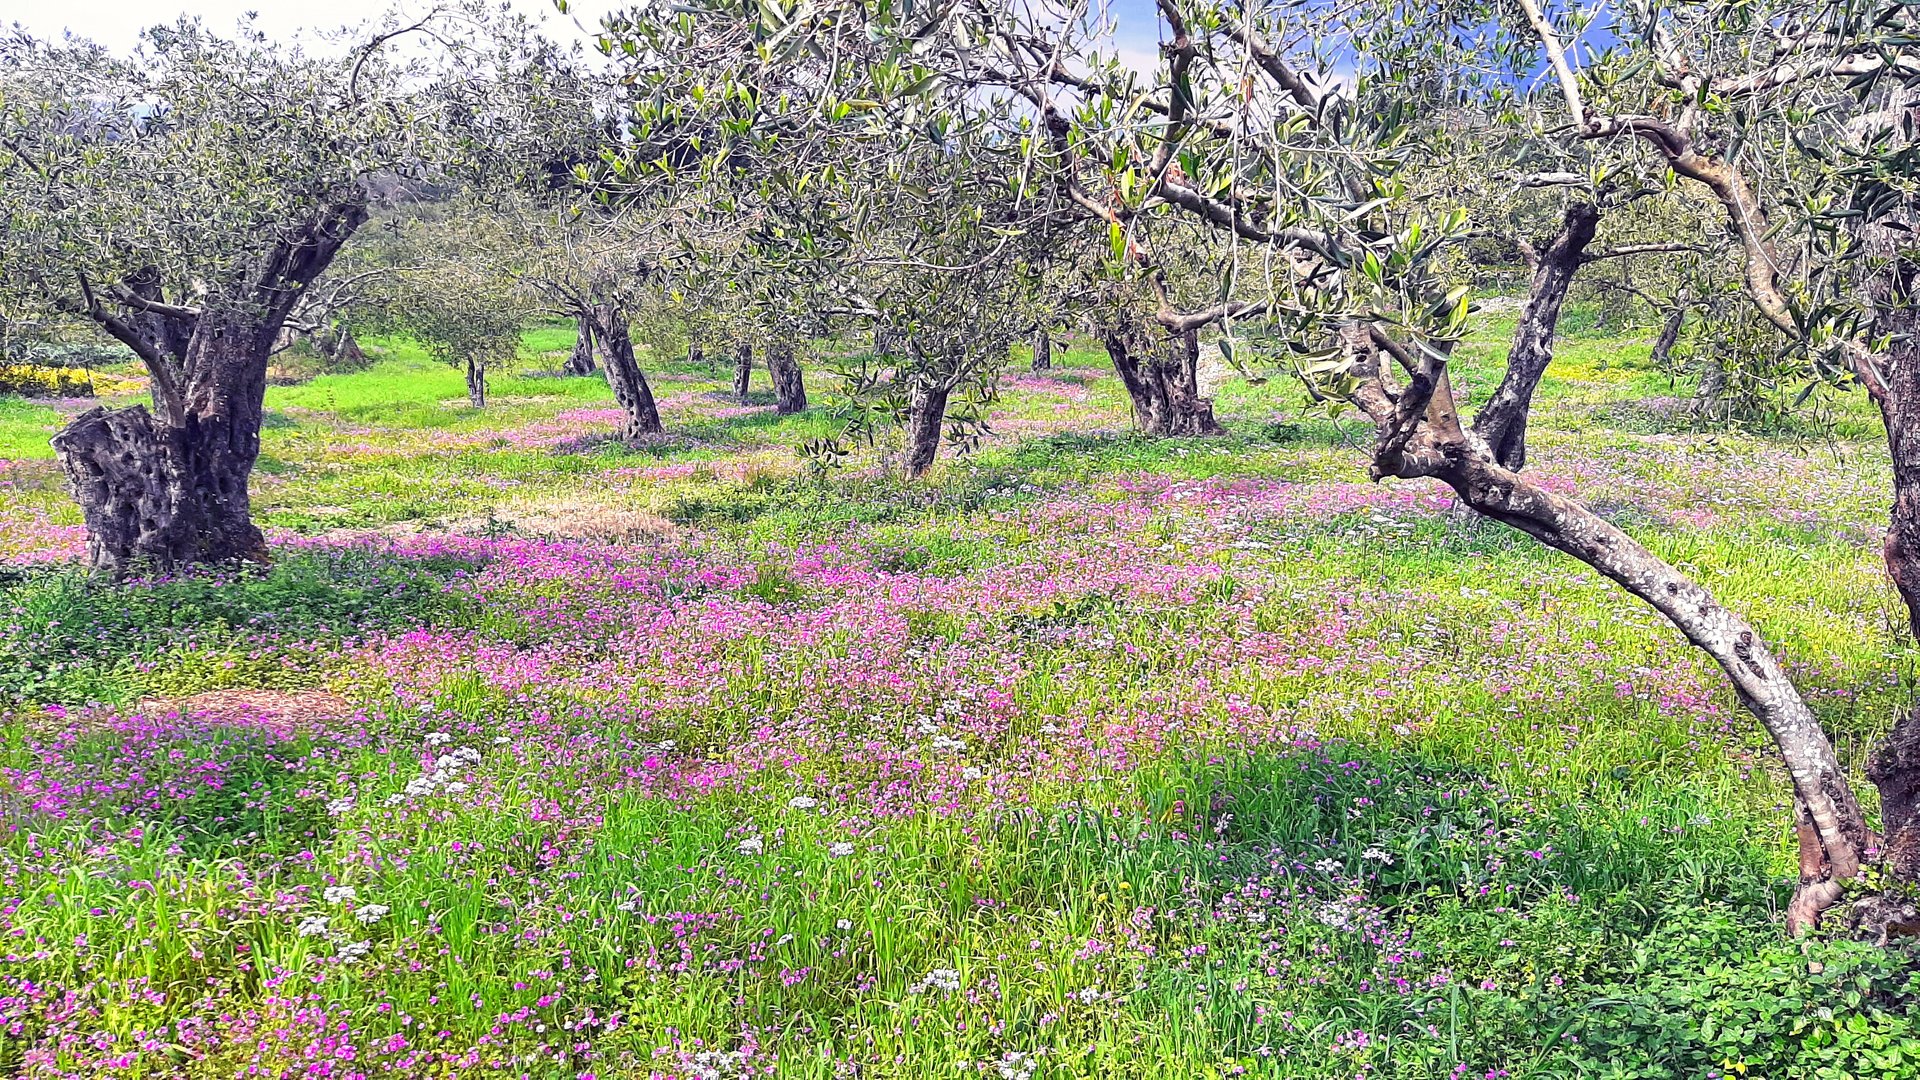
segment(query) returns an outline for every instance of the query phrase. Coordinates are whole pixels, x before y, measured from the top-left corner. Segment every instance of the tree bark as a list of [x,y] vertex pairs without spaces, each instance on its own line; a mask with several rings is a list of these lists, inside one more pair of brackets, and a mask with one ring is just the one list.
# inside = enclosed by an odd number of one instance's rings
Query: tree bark
[[1668,313],[1657,336],[1651,351],[1650,360],[1655,368],[1666,369],[1683,330],[1688,309],[1687,304],[1680,301]]
[[606,378],[627,418],[620,435],[627,440],[664,433],[664,427],[651,388],[636,360],[626,313],[617,304],[604,303],[596,307],[594,317],[596,335],[602,349]]
[[[1869,260],[1878,265],[1868,289],[1875,311],[1874,332],[1891,338],[1884,360],[1884,387],[1878,398],[1889,446],[1893,478],[1893,499],[1883,553],[1888,573],[1909,615],[1909,630],[1920,638],[1920,265],[1911,258],[1910,225],[1920,214],[1909,209],[1905,228],[1882,222],[1865,230],[1864,241]],[[1920,883],[1920,709],[1906,711],[1870,757],[1866,775],[1877,786],[1881,798],[1884,868],[1890,879],[1908,885]],[[1867,931],[1884,942],[1892,932],[1920,933],[1920,914],[1894,891],[1857,914]]]
[[359,345],[351,327],[347,322],[340,322],[328,345],[326,337],[322,338],[322,350],[329,360],[331,368],[341,371],[359,371],[369,366],[369,360]]
[[766,352],[768,371],[777,397],[776,414],[789,415],[805,412],[808,405],[802,370],[794,354],[792,346],[783,341],[768,345]]
[[[154,408],[92,409],[80,415],[53,438],[53,445],[86,522],[90,563],[98,571],[119,577],[136,570],[169,572],[184,566],[267,558],[264,537],[250,519],[249,479],[259,453],[267,366],[277,338],[299,296],[332,262],[342,245],[367,218],[364,194],[356,188],[307,219],[279,230],[240,280],[221,281],[220,301],[203,311],[163,310],[135,303],[119,314],[93,301],[86,314],[140,357],[151,377]],[[158,275],[136,273],[120,283],[144,302],[163,303]]]
[[249,476],[258,451],[257,427],[249,434],[244,420],[190,415],[184,425],[174,426],[157,421],[143,405],[121,409],[95,408],[82,413],[53,438],[53,444],[87,524],[89,561],[94,568],[117,578],[144,568],[164,572],[188,565],[268,560],[264,536],[250,520]]
[[1517,471],[1525,467],[1525,436],[1532,399],[1552,358],[1553,342],[1562,308],[1575,275],[1596,232],[1600,211],[1591,203],[1575,202],[1566,209],[1559,232],[1534,264],[1529,297],[1519,316],[1503,381],[1475,418],[1474,430],[1486,441],[1499,465]]
[[753,351],[751,343],[742,338],[735,343],[735,363],[733,383],[733,390],[737,399],[744,403],[748,401],[753,363]]
[[596,369],[594,356],[595,340],[592,319],[581,315],[577,320],[577,332],[576,341],[563,369],[566,374],[574,376],[583,376],[592,374]]
[[880,322],[875,325],[873,333],[873,354],[883,358],[901,355],[901,343],[898,335],[891,326],[884,322]]
[[690,338],[688,344],[688,362],[690,366],[696,366],[705,362],[705,355],[703,346],[697,338]]
[[1047,329],[1043,327],[1033,335],[1031,371],[1038,372],[1050,370],[1052,366],[1053,343]]
[[946,386],[916,386],[911,399],[907,424],[907,443],[904,469],[909,479],[918,479],[929,469],[936,459],[944,428],[944,419],[951,392]]
[[485,409],[487,401],[487,377],[485,360],[469,357],[466,362],[465,377],[470,404],[474,409]]
[[1123,312],[1105,328],[1104,339],[1109,355],[1131,398],[1137,426],[1144,433],[1157,436],[1205,436],[1225,433],[1213,416],[1211,401],[1201,396],[1198,389],[1198,332],[1171,334],[1159,326]]

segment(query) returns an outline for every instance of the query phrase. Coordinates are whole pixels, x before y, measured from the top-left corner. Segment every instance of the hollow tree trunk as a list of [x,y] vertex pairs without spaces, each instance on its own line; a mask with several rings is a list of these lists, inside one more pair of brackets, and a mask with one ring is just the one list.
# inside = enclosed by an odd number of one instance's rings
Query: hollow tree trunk
[[566,374],[574,376],[583,376],[592,374],[596,368],[594,357],[595,339],[592,320],[584,315],[577,319],[577,333],[576,340],[563,369]]
[[158,273],[129,274],[120,284],[143,303],[123,305],[119,313],[97,304],[87,313],[105,332],[138,354],[151,377],[155,414],[140,405],[116,410],[97,408],[81,414],[53,438],[53,445],[87,525],[89,556],[94,569],[118,576],[141,567],[167,572],[185,565],[267,558],[263,535],[251,522],[248,482],[259,453],[267,366],[274,344],[295,303],[367,217],[365,194],[356,185],[305,218],[272,231],[258,258],[245,264],[245,277],[221,282],[220,294],[243,297],[239,302],[203,310],[167,305]]
[[664,428],[651,388],[636,360],[629,324],[624,311],[617,304],[605,303],[595,308],[594,328],[602,349],[606,378],[627,417],[621,434],[626,440],[664,433]]
[[1474,430],[1486,441],[1499,465],[1517,471],[1525,466],[1525,436],[1532,399],[1552,357],[1553,340],[1568,290],[1596,231],[1600,211],[1592,204],[1578,201],[1567,208],[1559,232],[1534,264],[1529,296],[1518,318],[1504,379],[1474,420]]
[[1044,327],[1034,333],[1032,348],[1032,361],[1031,370],[1037,372],[1051,370],[1053,343],[1048,332]]
[[1159,436],[1200,436],[1221,434],[1225,431],[1214,418],[1211,401],[1201,396],[1198,389],[1198,333],[1171,334],[1157,325],[1124,312],[1105,329],[1104,338],[1109,355],[1131,398],[1137,426],[1143,433]]
[[188,565],[267,559],[264,537],[250,519],[249,478],[258,455],[266,365],[279,327],[249,317],[205,315],[187,341],[181,366],[200,375],[173,417],[166,406],[158,418],[141,405],[122,409],[94,408],[78,416],[51,440],[87,526],[89,559],[95,569],[118,577],[142,568],[165,571]]
[[802,372],[791,345],[784,342],[778,342],[767,346],[766,353],[768,370],[777,398],[776,413],[784,416],[806,411],[808,403]]
[[466,386],[471,407],[478,409],[485,409],[487,402],[487,377],[485,360],[470,357],[466,362],[465,375]]
[[744,403],[749,397],[751,376],[753,365],[753,352],[751,343],[743,339],[736,342],[735,349],[735,363],[733,383],[733,391],[737,399]]
[[929,469],[936,459],[944,428],[944,419],[951,392],[946,386],[916,386],[911,399],[906,428],[907,443],[904,469],[908,478],[917,479]]

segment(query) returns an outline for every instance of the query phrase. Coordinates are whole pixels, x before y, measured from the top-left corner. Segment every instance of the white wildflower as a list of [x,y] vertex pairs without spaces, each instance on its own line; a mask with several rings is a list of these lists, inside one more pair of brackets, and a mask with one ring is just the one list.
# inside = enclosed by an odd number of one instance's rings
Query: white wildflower
[[395,806],[404,803],[408,797],[401,793],[393,793],[386,798],[385,805],[390,806]]
[[357,896],[356,888],[348,886],[332,886],[326,888],[323,893],[324,901],[330,904],[341,904],[353,902]]
[[387,915],[391,910],[389,906],[381,904],[369,904],[356,909],[355,914],[356,919],[363,925],[371,925]]
[[922,979],[908,987],[908,994],[919,994],[934,990],[950,993],[957,992],[961,986],[961,978],[958,970],[943,968],[931,969]]
[[351,941],[341,943],[337,950],[337,955],[344,963],[352,963],[367,955],[371,949],[371,943],[367,941]]
[[355,801],[349,797],[340,797],[329,801],[326,805],[327,812],[331,815],[338,816],[349,812],[355,807]]
[[458,781],[448,781],[444,786],[445,790],[450,793],[461,793],[469,790],[469,786],[466,782]]
[[1313,864],[1314,869],[1322,873],[1329,874],[1337,873],[1341,868],[1341,864],[1335,860],[1330,858],[1323,858]]
[[854,845],[849,842],[839,842],[829,846],[828,851],[829,855],[836,858],[850,856],[856,851]]
[[962,774],[963,778],[970,781],[982,779],[986,775],[983,769],[977,766],[969,766],[964,769]]
[[748,1055],[743,1051],[703,1051],[698,1053],[681,1055],[682,1072],[695,1080],[727,1080],[734,1077],[743,1077],[749,1074]]
[[1003,1056],[997,1066],[997,1071],[1002,1080],[1030,1080],[1038,1066],[1037,1053],[1010,1051]]
[[419,777],[409,781],[404,790],[404,795],[411,797],[419,797],[433,794],[440,782],[431,777]]
[[509,737],[505,736],[497,736],[492,740],[492,744],[498,746],[508,745],[511,741]]
[[310,937],[326,935],[329,929],[329,920],[324,916],[310,916],[303,919],[298,925],[297,934],[301,937]]
[[445,744],[451,741],[451,736],[445,732],[430,732],[425,737],[424,741],[426,746],[433,747]]
[[1379,862],[1383,865],[1392,865],[1394,858],[1390,853],[1377,846],[1371,846],[1362,853],[1363,859]]
[[761,854],[764,848],[764,840],[759,837],[749,837],[739,841],[737,848],[739,854],[748,856]]
[[851,921],[843,918],[836,921],[836,928],[843,931],[848,931],[852,929],[853,925]]
[[931,747],[936,751],[962,751],[966,748],[964,739],[952,737],[942,734],[938,734],[931,740]]
[[788,807],[796,809],[810,809],[818,806],[818,800],[810,796],[800,795],[789,800]]

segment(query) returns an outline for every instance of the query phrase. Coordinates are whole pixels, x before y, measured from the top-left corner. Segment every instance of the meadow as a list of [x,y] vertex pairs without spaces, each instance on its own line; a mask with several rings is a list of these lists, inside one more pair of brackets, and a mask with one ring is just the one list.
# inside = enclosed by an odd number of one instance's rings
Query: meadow
[[[637,447],[610,438],[620,418],[602,379],[551,377],[572,330],[541,327],[476,412],[457,373],[392,340],[369,370],[273,386],[254,499],[276,561],[227,575],[103,585],[71,566],[84,542],[46,436],[90,401],[0,401],[0,1074],[27,1077],[879,1077],[1824,1078],[1920,1076],[1920,988],[1911,950],[1785,937],[1780,918],[1795,873],[1786,786],[1769,745],[1711,664],[1664,622],[1573,561],[1460,510],[1439,485],[1367,481],[1356,420],[1306,416],[1294,386],[1228,381],[1217,400],[1227,437],[1148,440],[1129,433],[1124,394],[1101,352],[1080,340],[1046,373],[1009,369],[987,443],[909,485],[888,470],[885,445],[818,476],[794,449],[833,431],[831,381],[814,365],[815,411],[777,418],[761,370],[749,403],[730,397],[728,370],[644,356],[671,436]],[[1880,558],[1889,466],[1864,401],[1842,401],[1829,427],[1764,433],[1695,429],[1639,331],[1607,334],[1579,311],[1536,407],[1529,466],[1697,576],[1771,636],[1851,768],[1912,694],[1913,648]],[[1460,381],[1482,396],[1496,379],[1511,321],[1486,317],[1461,351]]]

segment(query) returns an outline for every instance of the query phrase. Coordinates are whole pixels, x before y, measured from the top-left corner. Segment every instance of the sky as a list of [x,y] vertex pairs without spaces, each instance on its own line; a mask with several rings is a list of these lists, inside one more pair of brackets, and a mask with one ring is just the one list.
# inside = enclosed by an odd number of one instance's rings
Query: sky
[[[310,29],[331,30],[375,20],[391,8],[418,17],[436,6],[426,0],[279,0],[97,0],[0,0],[0,25],[20,24],[39,38],[57,38],[66,32],[93,40],[118,53],[132,49],[142,28],[173,20],[180,13],[199,16],[210,29],[221,32],[231,31],[248,12],[256,14],[255,24],[271,38],[288,39]],[[571,16],[559,15],[548,0],[513,0],[514,7],[532,15],[543,16],[555,37],[565,36],[566,20],[576,20],[588,30],[596,26],[600,15],[616,5],[610,0],[575,0]]]
[[[210,29],[221,32],[232,30],[246,13],[256,13],[256,24],[272,38],[285,39],[311,29],[329,30],[373,20],[392,8],[417,16],[433,9],[429,0],[322,0],[131,0],[0,0],[0,26],[18,23],[38,37],[57,39],[66,32],[93,40],[116,52],[130,51],[143,28],[184,13],[199,16]],[[1130,65],[1151,67],[1157,48],[1157,23],[1150,0],[1108,0],[1119,24],[1114,43]],[[544,18],[554,37],[570,37],[569,20],[590,31],[604,12],[621,5],[620,0],[573,0],[571,13],[565,17],[555,11],[550,0],[511,0],[518,9]]]

